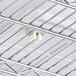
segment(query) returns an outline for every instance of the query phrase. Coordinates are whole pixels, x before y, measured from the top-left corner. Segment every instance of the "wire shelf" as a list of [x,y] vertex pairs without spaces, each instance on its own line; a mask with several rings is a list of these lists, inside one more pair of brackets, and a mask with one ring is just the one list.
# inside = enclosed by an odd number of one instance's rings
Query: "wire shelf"
[[[52,0],[14,0],[0,0],[0,76],[72,76],[76,75],[76,10],[74,6],[74,8],[69,5],[64,3],[65,1],[62,2],[59,0],[54,1]],[[36,43],[32,35],[34,31],[38,31],[37,35],[38,37],[38,33],[42,36],[42,40],[40,42]]]

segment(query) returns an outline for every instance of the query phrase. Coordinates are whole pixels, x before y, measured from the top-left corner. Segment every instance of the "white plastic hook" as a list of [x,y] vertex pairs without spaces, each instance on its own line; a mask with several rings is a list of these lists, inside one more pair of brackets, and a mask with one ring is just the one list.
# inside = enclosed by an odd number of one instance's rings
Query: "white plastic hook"
[[[39,31],[29,27],[25,28],[25,34],[28,34],[29,37],[29,36],[31,41],[33,41],[37,43],[39,42],[42,40],[42,34],[44,32]],[[30,33],[29,32],[30,32]],[[29,34],[28,33],[29,33]]]
[[42,40],[42,36],[40,32],[38,31],[33,31],[32,33],[32,37],[31,37],[34,41],[38,43],[39,42]]

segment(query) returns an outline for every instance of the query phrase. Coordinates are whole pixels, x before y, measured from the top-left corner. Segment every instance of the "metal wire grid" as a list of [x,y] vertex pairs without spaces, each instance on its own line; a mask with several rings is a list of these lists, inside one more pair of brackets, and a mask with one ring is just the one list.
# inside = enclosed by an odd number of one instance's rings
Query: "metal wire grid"
[[[0,40],[1,38],[0,42],[1,40],[0,46],[1,50],[0,48],[0,51],[4,50],[1,48],[3,48],[6,50],[2,52],[4,54],[5,51],[7,51],[13,47],[19,42],[22,41],[22,43],[24,39],[25,42],[21,44],[21,45],[25,44],[24,45],[23,49],[26,45],[30,45],[29,41],[27,44],[26,42],[28,41],[26,40],[30,38],[28,37],[26,37],[30,34],[29,33],[31,33],[30,31],[27,35],[26,35],[25,30],[26,32],[26,27],[23,26],[18,24],[15,25],[15,23],[7,20],[5,20],[1,18],[0,21],[1,22],[0,29],[1,29],[0,32]],[[19,69],[20,70],[19,66],[16,65],[19,65],[15,63],[16,64],[15,69],[12,68],[13,64],[13,63],[8,64],[9,62],[5,62],[8,60],[5,61],[4,59],[1,59],[0,64],[1,62],[0,67],[1,70],[0,71],[1,72],[0,76],[7,76],[5,75],[10,76],[18,76],[18,73],[17,72],[19,72],[19,75],[22,76],[30,76],[32,74],[34,76],[46,75],[46,74],[50,76],[55,76],[48,73],[45,73],[44,71],[43,75],[41,70],[40,75],[37,75],[35,74],[36,72],[35,73],[36,69],[35,71],[31,69],[30,71],[26,72],[25,71],[26,67],[24,66],[25,67],[24,72],[23,71],[20,75]],[[10,40],[11,43],[7,42],[11,37],[12,39],[14,35],[14,39],[15,39],[15,38],[19,40],[14,40],[14,41],[13,44]],[[7,38],[5,38],[1,35],[5,35],[6,32],[7,36],[4,36]],[[20,46],[16,46],[19,48],[18,50],[20,51],[19,49],[20,49],[23,47],[20,48]],[[21,28],[18,28],[18,26],[19,26]],[[5,48],[7,46],[8,49]],[[16,72],[17,69],[19,71]],[[14,54],[15,52],[16,51],[17,52],[15,49]],[[8,25],[8,26],[5,25],[9,24]],[[15,27],[12,26],[16,25],[15,26]],[[26,74],[27,72],[28,74],[29,75]],[[14,29],[16,30],[11,30]],[[19,39],[17,38],[20,37]],[[14,56],[13,53],[12,55]],[[21,65],[20,67],[22,68]],[[10,73],[13,72],[12,74]],[[11,47],[8,47],[9,46]]]
[[46,72],[35,69],[28,66],[24,65],[11,61],[1,58],[0,61],[0,76],[45,76],[43,75],[47,76],[45,75],[52,76],[56,76],[51,74],[50,74]]
[[76,0],[55,0],[63,3],[65,3],[71,6],[76,7]]
[[[41,69],[46,71],[51,72],[54,74],[59,75],[57,74],[63,75],[67,75],[71,73],[72,73],[75,68],[75,48],[76,44],[75,41],[74,41],[60,37],[51,34],[45,33],[41,36],[43,36],[43,41],[41,43],[37,44],[37,45],[32,42],[34,41],[30,41],[31,38],[29,37],[29,33],[32,33],[30,32],[34,30],[30,30],[27,34],[25,31],[26,30],[27,32],[27,27],[25,27],[22,25],[15,23],[11,21],[6,20],[2,18],[0,20],[1,24],[0,25],[1,25],[0,29],[1,27],[0,44],[1,42],[0,47],[0,57],[4,59],[10,60],[14,62],[14,61],[18,63],[22,63],[22,64],[30,66]],[[69,70],[66,68],[67,72],[66,71],[62,72],[65,68],[66,67],[70,68],[72,66],[74,66]],[[4,64],[6,64],[9,68],[9,66],[4,60]],[[10,67],[12,71],[15,71],[11,66]],[[8,26],[7,26],[3,24],[7,24],[8,22]],[[65,53],[67,50],[68,52],[65,55]],[[23,76],[25,75],[20,74]],[[70,65],[71,63],[72,65]]]
[[[16,23],[5,19],[1,17],[0,20],[0,30],[1,28],[0,33],[0,56],[5,59],[14,61],[20,63],[31,66],[37,68],[50,72],[54,73],[52,74],[57,74],[57,75],[59,74],[65,76],[71,76],[72,73],[75,72],[76,63],[76,59],[74,58],[76,58],[75,53],[76,47],[75,49],[76,44],[75,41],[74,41],[61,37],[51,34],[46,33],[46,32],[42,35],[43,37],[43,41],[41,43],[37,44],[37,45],[33,43],[34,42],[29,40],[32,39],[28,36],[31,31],[33,31],[32,29],[29,33],[25,33],[25,30],[27,30],[27,27]],[[64,17],[66,18],[62,20],[62,21],[57,24],[60,24],[64,21],[75,13],[75,10],[70,9],[70,7],[69,10],[71,10],[71,13],[66,17],[68,18]],[[32,12],[29,12],[29,14],[27,14],[26,18],[25,17],[25,15],[23,16],[24,20],[26,19],[28,15],[30,14],[34,11],[38,8],[39,8],[40,5],[36,7],[32,10],[31,10]],[[63,7],[62,5],[63,9],[59,10],[57,14],[52,17],[53,18],[63,11],[67,9],[69,8],[65,8],[64,5]],[[62,6],[60,5],[55,3],[51,3],[54,5],[48,8],[47,12],[48,10],[53,8],[58,5],[58,6]],[[43,15],[43,13],[45,14],[46,12],[47,11],[44,12],[39,16],[37,17],[36,15],[37,19]],[[4,12],[5,11],[4,9],[8,10],[7,9],[10,7],[5,8],[7,7],[3,8]],[[37,72],[33,72],[33,74],[33,75],[37,76],[39,74],[35,75],[37,74],[34,74],[35,73]],[[12,71],[14,71],[16,73],[14,69],[11,67],[10,67]],[[7,63],[6,64],[4,60],[4,64],[5,64],[9,67]],[[44,3],[44,0],[41,4],[41,5],[45,3],[46,1]],[[76,22],[74,21],[72,24],[73,24]],[[33,24],[31,23],[33,22],[29,23],[27,24]],[[17,8],[16,12],[18,10]],[[11,18],[13,16],[12,14]],[[23,18],[19,19],[22,20],[22,19]],[[29,73],[28,76],[30,76]],[[24,51],[27,50],[29,51]],[[26,75],[21,75],[24,76]],[[45,75],[40,75],[43,76]],[[30,20],[29,18],[28,20]],[[52,24],[54,24],[53,22]],[[71,24],[70,26],[72,26]],[[67,54],[66,52],[67,50]],[[47,3],[48,5],[48,2]],[[75,31],[74,32],[75,34]]]
[[[45,30],[55,32],[55,33],[63,35],[69,37],[76,38],[76,31],[75,27],[76,21],[75,22],[76,17],[75,19],[76,14],[75,9],[69,7],[64,5],[62,5],[58,3],[52,1],[42,0],[42,2],[34,0],[27,0],[24,4],[24,0],[23,1],[13,0],[12,1],[12,2],[9,0],[11,2],[5,1],[1,1],[1,7],[0,5],[1,11],[0,9],[1,16],[8,17],[8,18],[16,20],[25,24],[29,24],[33,26],[41,28]],[[29,10],[26,9],[31,9]],[[58,21],[56,20],[59,19]],[[37,2],[37,6],[36,4]],[[5,4],[6,3],[8,4]],[[40,13],[37,13],[38,12]]]
[[[15,47],[15,46],[18,42],[19,44],[22,43],[21,45],[24,47],[18,46],[20,45],[17,46],[18,48],[17,47],[18,51],[15,50],[13,54],[13,51],[11,57],[7,60],[10,60],[12,56],[13,58],[14,54],[16,54],[21,51],[18,49],[22,49],[29,45],[30,45],[31,41],[27,40],[29,39],[29,34],[31,33],[31,29],[30,32],[26,33],[28,30],[25,30],[28,28],[21,25],[15,23],[11,21],[6,20],[2,18],[0,18],[0,30],[1,28],[0,33],[0,49],[1,47],[0,51],[3,53],[0,53],[0,55],[7,51],[13,47]],[[12,76],[16,75],[17,76],[16,74],[18,73],[12,68],[12,65],[8,65],[7,62],[5,62],[4,58],[3,60],[2,58],[0,68],[1,70],[1,74],[0,75],[4,76],[8,75],[6,76],[10,75],[8,76]],[[50,76],[51,76],[51,74],[49,75],[50,74],[49,73],[45,74],[47,73],[42,74],[42,73],[41,71],[41,75],[48,75]],[[14,75],[10,74],[11,70],[15,73]],[[22,73],[21,76],[25,76],[26,75],[27,76],[26,73]],[[11,42],[11,41],[10,39],[12,39],[12,37],[14,41]],[[10,69],[10,73],[9,70],[7,70],[8,68],[9,66]],[[32,75],[39,76],[35,74],[34,74]],[[48,35],[47,33],[45,36]],[[8,26],[5,25],[9,24],[8,25]],[[17,67],[18,66],[14,67],[17,68]],[[31,46],[33,43],[32,41],[32,43]],[[10,41],[9,43],[8,41],[9,41]],[[3,65],[7,65],[5,66]],[[8,66],[8,67],[5,67],[7,66]],[[29,74],[27,75],[29,76]],[[21,28],[18,28],[19,27]],[[13,29],[15,30],[12,30]],[[6,35],[8,36],[5,36]],[[3,50],[5,51],[2,51]]]

